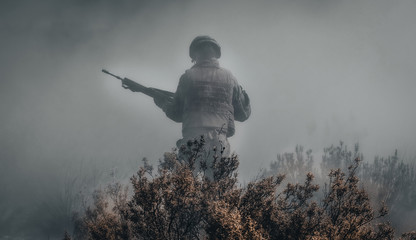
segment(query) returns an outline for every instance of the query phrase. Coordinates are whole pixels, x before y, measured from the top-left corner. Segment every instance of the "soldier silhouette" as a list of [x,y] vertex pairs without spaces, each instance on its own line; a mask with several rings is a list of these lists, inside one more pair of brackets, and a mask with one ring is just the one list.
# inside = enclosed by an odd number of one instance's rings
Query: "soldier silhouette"
[[[155,104],[165,112],[166,116],[176,122],[182,123],[182,139],[178,140],[177,147],[179,148],[190,140],[203,136],[205,140],[205,148],[208,152],[212,152],[213,148],[220,149],[224,149],[221,157],[228,157],[230,154],[230,147],[227,138],[233,136],[235,132],[234,120],[244,122],[248,119],[251,113],[250,101],[248,96],[231,73],[231,72],[219,66],[218,60],[221,56],[221,50],[220,46],[216,40],[208,36],[197,36],[191,43],[189,49],[189,55],[194,65],[181,76],[179,82],[177,89],[173,96],[173,100],[168,101],[164,98],[154,98]],[[123,86],[129,88],[129,81],[123,81]],[[212,161],[211,157],[207,157],[208,166]],[[211,153],[206,156],[212,156]]]

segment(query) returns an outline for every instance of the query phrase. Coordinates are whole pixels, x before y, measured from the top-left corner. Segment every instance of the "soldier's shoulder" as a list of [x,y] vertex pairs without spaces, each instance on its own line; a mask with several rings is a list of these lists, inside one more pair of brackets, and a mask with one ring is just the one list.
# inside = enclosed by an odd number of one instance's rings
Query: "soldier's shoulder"
[[225,72],[229,74],[231,74],[231,71],[228,69],[221,66],[219,66],[218,69]]
[[219,70],[220,68],[220,72],[221,70],[223,74],[227,76],[227,78],[232,80],[233,81],[237,82],[237,79],[236,78],[230,70],[226,68],[220,67]]
[[183,81],[190,78],[190,76],[192,76],[194,71],[193,70],[191,67],[190,69],[184,70],[186,71],[182,74],[180,79]]

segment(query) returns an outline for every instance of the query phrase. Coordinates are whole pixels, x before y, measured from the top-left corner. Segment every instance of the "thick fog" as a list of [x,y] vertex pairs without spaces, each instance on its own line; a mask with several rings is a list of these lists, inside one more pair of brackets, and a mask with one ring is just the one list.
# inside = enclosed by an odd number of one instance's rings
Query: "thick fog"
[[231,147],[240,157],[240,178],[252,179],[282,152],[292,151],[298,143],[315,151],[317,160],[323,148],[342,140],[349,146],[359,142],[364,153],[369,159],[376,155],[386,156],[398,149],[401,155],[413,161],[416,154],[416,95],[416,51],[415,42],[416,2],[412,0],[351,0],[205,1],[69,1],[2,1],[0,9],[0,147],[0,175],[2,222],[17,221],[11,227],[23,225],[24,217],[16,219],[11,216],[27,216],[31,214],[28,201],[51,195],[73,176],[81,176],[95,169],[103,174],[125,176],[136,170],[144,156],[155,165],[165,152],[170,151],[181,136],[181,125],[170,121],[149,97],[123,89],[119,81],[101,72],[102,68],[132,79],[145,85],[175,91],[180,75],[192,65],[188,55],[189,44],[196,35],[206,34],[214,37],[222,47],[221,65],[232,72],[251,97],[252,115],[246,122],[237,124],[236,135],[230,139]]

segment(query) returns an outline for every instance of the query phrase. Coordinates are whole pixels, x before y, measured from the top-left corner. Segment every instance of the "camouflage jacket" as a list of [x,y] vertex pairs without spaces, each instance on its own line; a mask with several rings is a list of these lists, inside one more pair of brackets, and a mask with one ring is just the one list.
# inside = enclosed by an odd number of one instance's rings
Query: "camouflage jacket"
[[182,122],[182,133],[185,138],[190,129],[202,128],[213,129],[223,129],[228,137],[234,135],[235,130],[234,123],[234,119],[241,122],[247,120],[251,112],[250,101],[248,96],[231,73],[227,70],[220,67],[217,59],[210,59],[196,64],[185,72],[181,77],[172,103],[160,106],[164,111],[168,117],[176,122]]

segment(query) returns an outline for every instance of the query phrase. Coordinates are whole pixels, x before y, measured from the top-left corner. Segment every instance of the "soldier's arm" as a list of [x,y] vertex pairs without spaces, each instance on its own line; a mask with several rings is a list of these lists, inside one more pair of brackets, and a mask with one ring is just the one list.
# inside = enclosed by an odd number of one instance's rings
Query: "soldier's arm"
[[176,91],[174,95],[173,100],[172,102],[165,102],[155,99],[155,101],[156,105],[160,107],[165,113],[167,117],[176,122],[182,122],[183,108],[183,81],[183,77],[181,77]]
[[243,89],[240,85],[236,84],[235,88],[234,86],[233,97],[234,117],[236,121],[238,121],[242,122],[248,119],[251,114],[251,109],[249,96],[248,95]]

